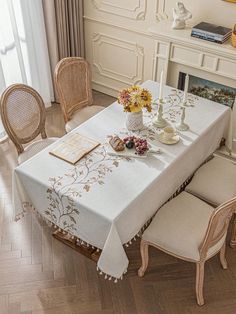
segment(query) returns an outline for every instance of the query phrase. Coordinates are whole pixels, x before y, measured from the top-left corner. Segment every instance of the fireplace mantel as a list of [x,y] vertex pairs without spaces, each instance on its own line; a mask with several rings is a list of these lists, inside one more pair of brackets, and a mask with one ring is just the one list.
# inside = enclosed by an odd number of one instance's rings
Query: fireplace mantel
[[186,45],[190,48],[197,49],[203,52],[214,53],[223,57],[230,58],[236,61],[236,48],[232,47],[229,42],[227,42],[221,45],[200,39],[191,37],[191,32],[192,26],[188,26],[182,30],[173,30],[171,27],[172,22],[168,21],[163,21],[150,27],[148,30],[154,37],[158,37],[158,39],[162,39],[165,41],[169,41],[176,44],[181,44]]
[[[148,29],[155,41],[154,65],[153,74],[153,80],[159,80],[161,70],[164,69],[164,76],[165,82],[169,85],[177,87],[179,70],[180,71],[211,80],[222,84],[236,88],[236,48],[231,47],[230,43],[220,44],[213,43],[203,40],[191,37],[191,26],[183,30],[172,30],[170,21],[164,21],[152,26]],[[233,133],[235,139],[236,137],[236,104],[233,111],[233,122],[234,128]]]

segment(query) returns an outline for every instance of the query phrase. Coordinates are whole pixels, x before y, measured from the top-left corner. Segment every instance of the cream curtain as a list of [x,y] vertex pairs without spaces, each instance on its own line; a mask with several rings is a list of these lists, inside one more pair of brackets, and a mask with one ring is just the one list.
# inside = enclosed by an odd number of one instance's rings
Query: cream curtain
[[[66,57],[74,56],[78,56],[85,57],[84,38],[83,15],[83,0],[43,0],[44,16],[47,36],[49,53],[52,76],[54,73],[55,67],[59,60]],[[59,98],[55,95],[56,100]]]
[[55,0],[55,10],[58,39],[58,46],[59,60],[65,57],[74,56],[84,56],[84,42],[83,19],[83,0]]
[[84,57],[85,53],[84,42],[83,12],[83,0],[43,0],[44,14],[47,36],[48,40],[49,54],[50,55],[52,71],[54,71],[55,66],[58,61],[63,58],[73,56],[79,56]]

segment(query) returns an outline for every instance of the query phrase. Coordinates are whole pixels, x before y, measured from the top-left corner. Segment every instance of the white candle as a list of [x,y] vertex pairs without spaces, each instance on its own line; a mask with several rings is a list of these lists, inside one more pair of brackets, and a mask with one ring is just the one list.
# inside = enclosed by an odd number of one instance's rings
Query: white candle
[[185,103],[187,99],[188,88],[189,84],[189,76],[187,73],[185,79],[184,94],[183,99],[183,103]]
[[163,69],[161,72],[160,78],[159,93],[159,100],[163,98]]

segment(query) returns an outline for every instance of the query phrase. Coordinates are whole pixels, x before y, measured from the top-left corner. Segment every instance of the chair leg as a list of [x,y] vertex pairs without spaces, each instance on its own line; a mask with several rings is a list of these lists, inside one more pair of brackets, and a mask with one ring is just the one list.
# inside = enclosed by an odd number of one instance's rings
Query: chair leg
[[203,291],[204,277],[204,267],[205,261],[204,261],[196,264],[196,292],[197,302],[200,306],[204,305]]
[[147,242],[143,240],[141,240],[140,246],[140,250],[142,262],[142,264],[138,271],[138,275],[139,277],[143,277],[148,265],[149,258],[148,251],[148,246],[149,246]]
[[233,226],[231,238],[230,245],[231,249],[232,248],[236,247],[236,214],[234,214]]
[[220,261],[223,269],[227,269],[228,265],[227,267],[227,262],[225,254],[226,248],[226,242],[225,242],[220,251]]

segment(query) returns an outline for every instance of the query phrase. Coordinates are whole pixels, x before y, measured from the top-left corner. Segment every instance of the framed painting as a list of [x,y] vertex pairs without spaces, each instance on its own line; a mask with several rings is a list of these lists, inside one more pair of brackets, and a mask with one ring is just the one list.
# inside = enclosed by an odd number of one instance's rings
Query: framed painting
[[[189,75],[189,81],[188,92],[198,96],[201,97],[220,103],[229,107],[232,109],[236,101],[236,88],[231,87],[211,81],[198,77],[191,75]],[[185,78],[186,74],[182,72],[179,73],[178,89],[184,90],[185,81]]]

